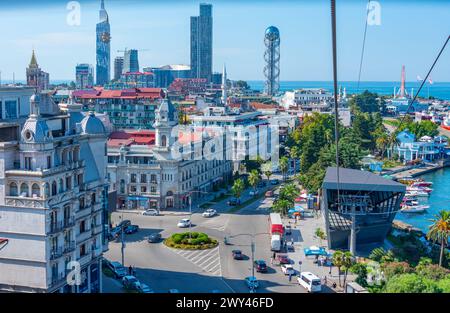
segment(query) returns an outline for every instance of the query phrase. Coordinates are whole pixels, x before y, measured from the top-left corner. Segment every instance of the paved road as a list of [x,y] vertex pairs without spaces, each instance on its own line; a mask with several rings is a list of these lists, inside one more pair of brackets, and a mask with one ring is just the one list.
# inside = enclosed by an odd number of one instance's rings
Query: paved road
[[[139,225],[140,229],[138,233],[126,236],[125,266],[133,265],[139,279],[150,286],[157,292],[166,292],[170,289],[177,289],[181,292],[196,293],[202,292],[207,293],[217,290],[223,292],[249,292],[244,283],[244,278],[251,275],[251,236],[239,234],[264,234],[255,236],[255,259],[262,259],[269,263],[271,254],[270,249],[270,241],[268,233],[268,208],[272,205],[270,200],[260,199],[236,213],[224,213],[230,209],[225,203],[216,208],[223,212],[213,218],[204,218],[198,212],[192,215],[193,231],[202,231],[219,240],[220,244],[216,249],[201,251],[182,251],[169,248],[162,244],[149,244],[145,238],[151,233],[160,232],[164,238],[176,232],[183,231],[175,226],[182,216],[171,215],[159,216],[144,216],[134,213],[114,213],[112,217],[114,223],[120,222],[120,217],[131,220],[133,224]],[[281,272],[278,266],[270,266],[268,273],[256,273],[255,275],[261,283],[258,292],[305,292],[297,283],[294,277],[291,283]],[[121,261],[120,243],[111,241],[109,246],[109,250],[104,256],[110,260]],[[241,261],[232,260],[231,252],[235,248],[243,251],[247,258]],[[108,280],[104,280],[104,292],[117,292],[117,287]],[[223,245],[224,236],[232,236],[231,245]]]

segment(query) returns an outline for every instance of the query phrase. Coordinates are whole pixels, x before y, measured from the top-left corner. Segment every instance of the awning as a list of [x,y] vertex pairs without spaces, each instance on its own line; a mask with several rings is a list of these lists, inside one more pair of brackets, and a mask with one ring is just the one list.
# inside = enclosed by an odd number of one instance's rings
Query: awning
[[150,198],[139,196],[129,196],[128,195],[127,200],[131,201],[129,200],[141,201],[145,201],[149,199]]

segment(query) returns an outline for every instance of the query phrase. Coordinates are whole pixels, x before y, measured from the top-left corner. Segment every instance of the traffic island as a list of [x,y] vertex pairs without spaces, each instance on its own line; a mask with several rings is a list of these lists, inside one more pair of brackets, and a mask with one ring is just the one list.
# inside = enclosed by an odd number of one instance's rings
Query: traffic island
[[203,250],[210,249],[214,248],[218,246],[218,241],[208,236],[207,234],[199,232],[186,232],[184,233],[176,233],[172,235],[164,241],[165,245],[171,248],[187,250]]

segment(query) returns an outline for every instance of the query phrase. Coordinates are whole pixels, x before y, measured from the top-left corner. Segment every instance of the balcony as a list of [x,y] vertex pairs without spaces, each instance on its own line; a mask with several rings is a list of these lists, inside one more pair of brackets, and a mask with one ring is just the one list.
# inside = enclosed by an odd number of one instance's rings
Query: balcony
[[96,225],[92,225],[91,229],[92,231],[92,236],[95,236],[102,233],[103,231],[103,226],[102,224],[98,224]]
[[64,219],[63,224],[63,228],[70,228],[75,226],[75,218],[73,217],[68,218]]
[[57,247],[59,248],[55,248],[51,249],[50,254],[50,260],[55,260],[63,256],[63,248],[61,247]]
[[90,238],[91,238],[92,234],[91,230],[89,229],[85,230],[84,232],[77,234],[77,242],[82,242]]
[[59,221],[50,224],[50,228],[48,232],[48,234],[55,234],[60,232],[64,229],[64,225],[63,221]]
[[91,214],[92,213],[92,209],[90,205],[88,205],[81,208],[77,211],[75,216],[76,220],[78,220],[87,216]]
[[92,253],[87,252],[87,253],[83,255],[79,255],[81,256],[76,260],[80,263],[80,267],[82,267],[87,264],[92,260]]
[[59,274],[52,275],[50,279],[49,289],[50,288],[54,288],[52,287],[60,286],[66,283],[67,280],[66,275],[65,273],[57,273]]
[[94,213],[102,210],[103,208],[103,206],[101,202],[97,202],[93,204],[92,207],[92,213]]
[[76,245],[75,241],[69,241],[71,242],[66,242],[63,249],[63,253],[65,254],[70,253],[74,251],[75,251],[76,247]]

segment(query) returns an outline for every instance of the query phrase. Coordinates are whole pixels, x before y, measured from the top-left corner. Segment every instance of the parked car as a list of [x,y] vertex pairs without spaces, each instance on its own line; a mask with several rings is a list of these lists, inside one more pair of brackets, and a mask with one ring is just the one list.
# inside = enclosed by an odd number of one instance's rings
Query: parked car
[[210,208],[211,209],[208,209],[204,212],[202,214],[203,217],[212,217],[216,215],[217,213],[218,212],[214,209]]
[[122,227],[125,228],[130,225],[131,225],[131,221],[129,220],[124,220],[120,222],[117,226],[117,227],[122,228]]
[[141,284],[137,284],[136,287],[137,291],[141,293],[154,293],[153,289],[152,289],[147,285],[143,283],[139,283]]
[[281,267],[282,272],[286,275],[295,275],[295,271],[292,265],[288,264],[282,264]]
[[186,228],[190,226],[191,226],[191,222],[190,219],[183,219],[178,222],[177,227],[182,228]]
[[125,234],[131,234],[135,233],[139,230],[139,226],[137,225],[128,225],[124,230]]
[[270,181],[271,185],[278,185],[279,184],[279,180],[278,179],[274,179]]
[[283,254],[278,254],[277,257],[278,262],[281,264],[290,264],[290,260],[287,255]]
[[243,255],[241,250],[233,250],[232,253],[233,259],[237,260],[241,260],[243,259]]
[[263,273],[267,272],[267,266],[264,260],[255,260],[254,262],[254,266],[258,273],[259,272]]
[[147,241],[150,243],[156,243],[160,242],[160,241],[162,237],[160,233],[154,233],[149,235]]
[[271,190],[267,191],[266,190],[265,196],[266,198],[270,198],[274,196],[274,192]]
[[136,289],[137,291],[137,286],[141,284],[140,283],[138,279],[134,276],[128,275],[122,278],[122,284],[124,288],[129,289]]
[[235,206],[240,204],[240,200],[235,198],[231,199],[226,203],[231,206]]
[[248,276],[250,277],[246,277],[245,280],[246,284],[249,289],[257,289],[259,287],[259,283],[255,276]]
[[149,216],[155,216],[159,215],[158,211],[155,209],[148,209],[144,211],[143,210],[142,215]]
[[108,262],[107,265],[111,270],[116,278],[122,278],[126,276],[128,272],[127,269],[120,263],[115,261],[113,262]]
[[250,191],[249,195],[252,196],[254,196],[258,194],[260,192],[257,190],[254,190]]

